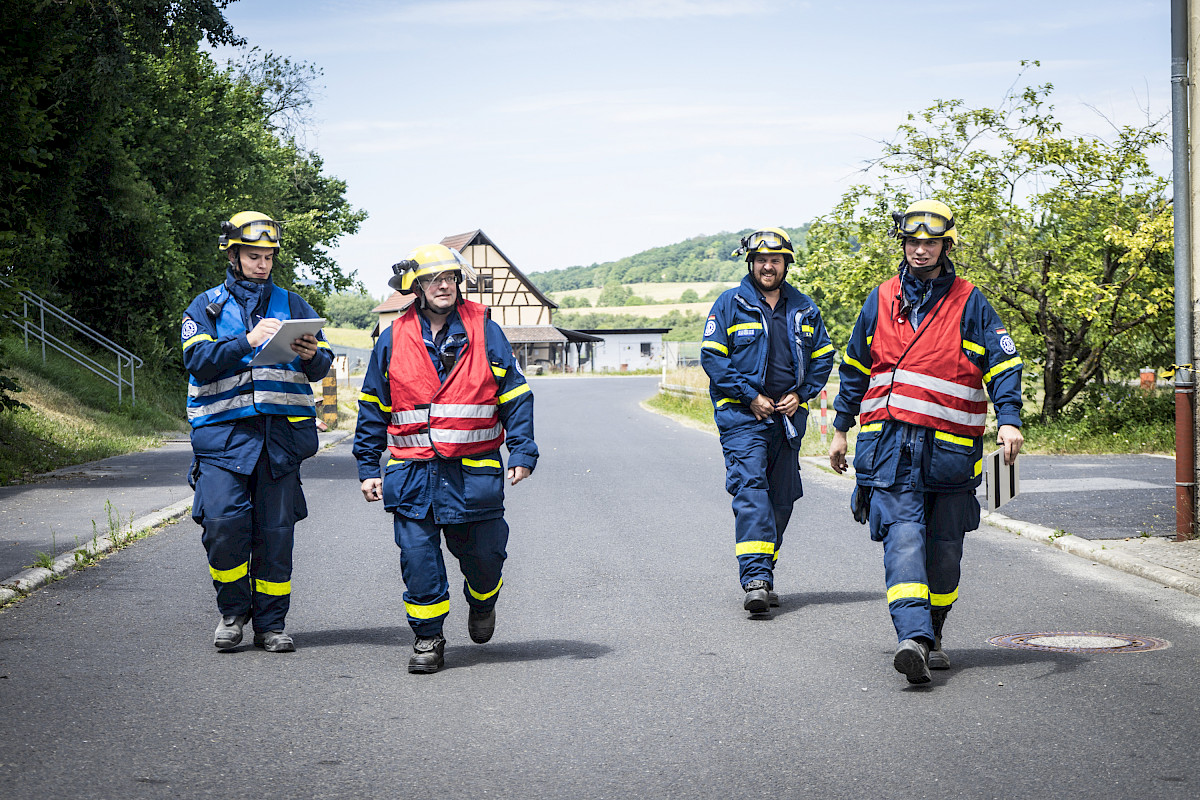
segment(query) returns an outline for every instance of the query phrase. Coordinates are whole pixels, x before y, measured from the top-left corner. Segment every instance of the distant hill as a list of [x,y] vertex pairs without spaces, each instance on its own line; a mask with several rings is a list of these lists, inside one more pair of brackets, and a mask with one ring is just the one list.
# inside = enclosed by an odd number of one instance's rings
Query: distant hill
[[[754,230],[749,228],[735,233],[724,232],[715,235],[695,237],[675,244],[658,247],[612,262],[530,273],[528,277],[543,293],[604,286],[611,281],[624,284],[639,283],[720,281],[740,281],[745,269],[744,259],[729,256],[738,248],[741,238]],[[785,228],[798,251],[803,249],[809,224],[799,228]]]

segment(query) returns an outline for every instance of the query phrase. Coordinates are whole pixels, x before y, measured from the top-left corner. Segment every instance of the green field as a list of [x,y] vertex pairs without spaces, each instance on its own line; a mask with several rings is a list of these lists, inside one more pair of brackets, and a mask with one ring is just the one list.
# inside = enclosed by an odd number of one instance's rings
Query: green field
[[[684,291],[691,289],[703,298],[714,286],[723,289],[736,285],[736,282],[713,282],[638,283],[623,285],[636,295],[642,297],[648,297],[656,302],[678,300]],[[601,293],[602,288],[588,288],[554,292],[547,295],[558,303],[566,297],[583,297],[594,305]]]

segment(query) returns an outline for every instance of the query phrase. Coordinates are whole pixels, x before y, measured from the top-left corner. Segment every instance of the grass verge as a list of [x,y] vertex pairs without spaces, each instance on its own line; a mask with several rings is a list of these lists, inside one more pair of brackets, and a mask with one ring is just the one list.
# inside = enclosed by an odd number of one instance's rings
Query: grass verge
[[19,483],[45,471],[160,445],[164,433],[179,434],[187,430],[182,379],[159,374],[149,364],[136,372],[136,404],[131,403],[127,387],[123,403],[118,404],[116,387],[64,357],[49,352],[44,364],[39,349],[26,350],[22,343],[6,336],[0,343],[0,356],[5,359],[6,373],[17,380],[23,389],[14,396],[28,407],[0,413],[0,484]]

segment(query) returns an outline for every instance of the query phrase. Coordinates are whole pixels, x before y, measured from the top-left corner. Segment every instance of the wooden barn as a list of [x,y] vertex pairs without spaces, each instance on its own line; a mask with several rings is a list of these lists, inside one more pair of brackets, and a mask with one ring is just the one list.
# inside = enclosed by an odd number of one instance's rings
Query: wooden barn
[[[599,337],[556,327],[552,323],[552,312],[558,306],[543,294],[482,230],[477,230],[444,238],[440,243],[459,251],[478,273],[478,279],[465,281],[462,287],[464,298],[490,306],[492,317],[504,330],[524,371],[535,374],[545,371],[575,371],[583,364],[592,362],[594,343],[601,341]],[[376,336],[414,302],[414,296],[395,292],[374,310],[380,317],[372,336]]]

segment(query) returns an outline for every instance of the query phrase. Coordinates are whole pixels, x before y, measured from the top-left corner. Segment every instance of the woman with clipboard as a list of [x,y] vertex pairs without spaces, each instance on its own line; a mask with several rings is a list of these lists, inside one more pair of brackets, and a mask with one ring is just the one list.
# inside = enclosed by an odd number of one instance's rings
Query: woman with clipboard
[[245,210],[223,223],[218,248],[229,256],[225,282],[197,296],[184,313],[181,334],[184,364],[189,376],[188,409],[194,458],[189,480],[195,491],[192,516],[201,527],[221,619],[213,636],[216,648],[229,651],[242,642],[244,624],[253,622],[254,645],[270,652],[292,652],[296,646],[284,629],[290,601],[294,524],[308,515],[299,475],[300,463],[318,451],[315,404],[309,383],[323,379],[332,364],[332,353],[320,330],[291,340],[289,361],[265,365],[253,361],[256,349],[273,339],[287,320],[312,320],[318,315],[302,297],[271,282],[273,260],[280,247],[280,223],[261,213]]

